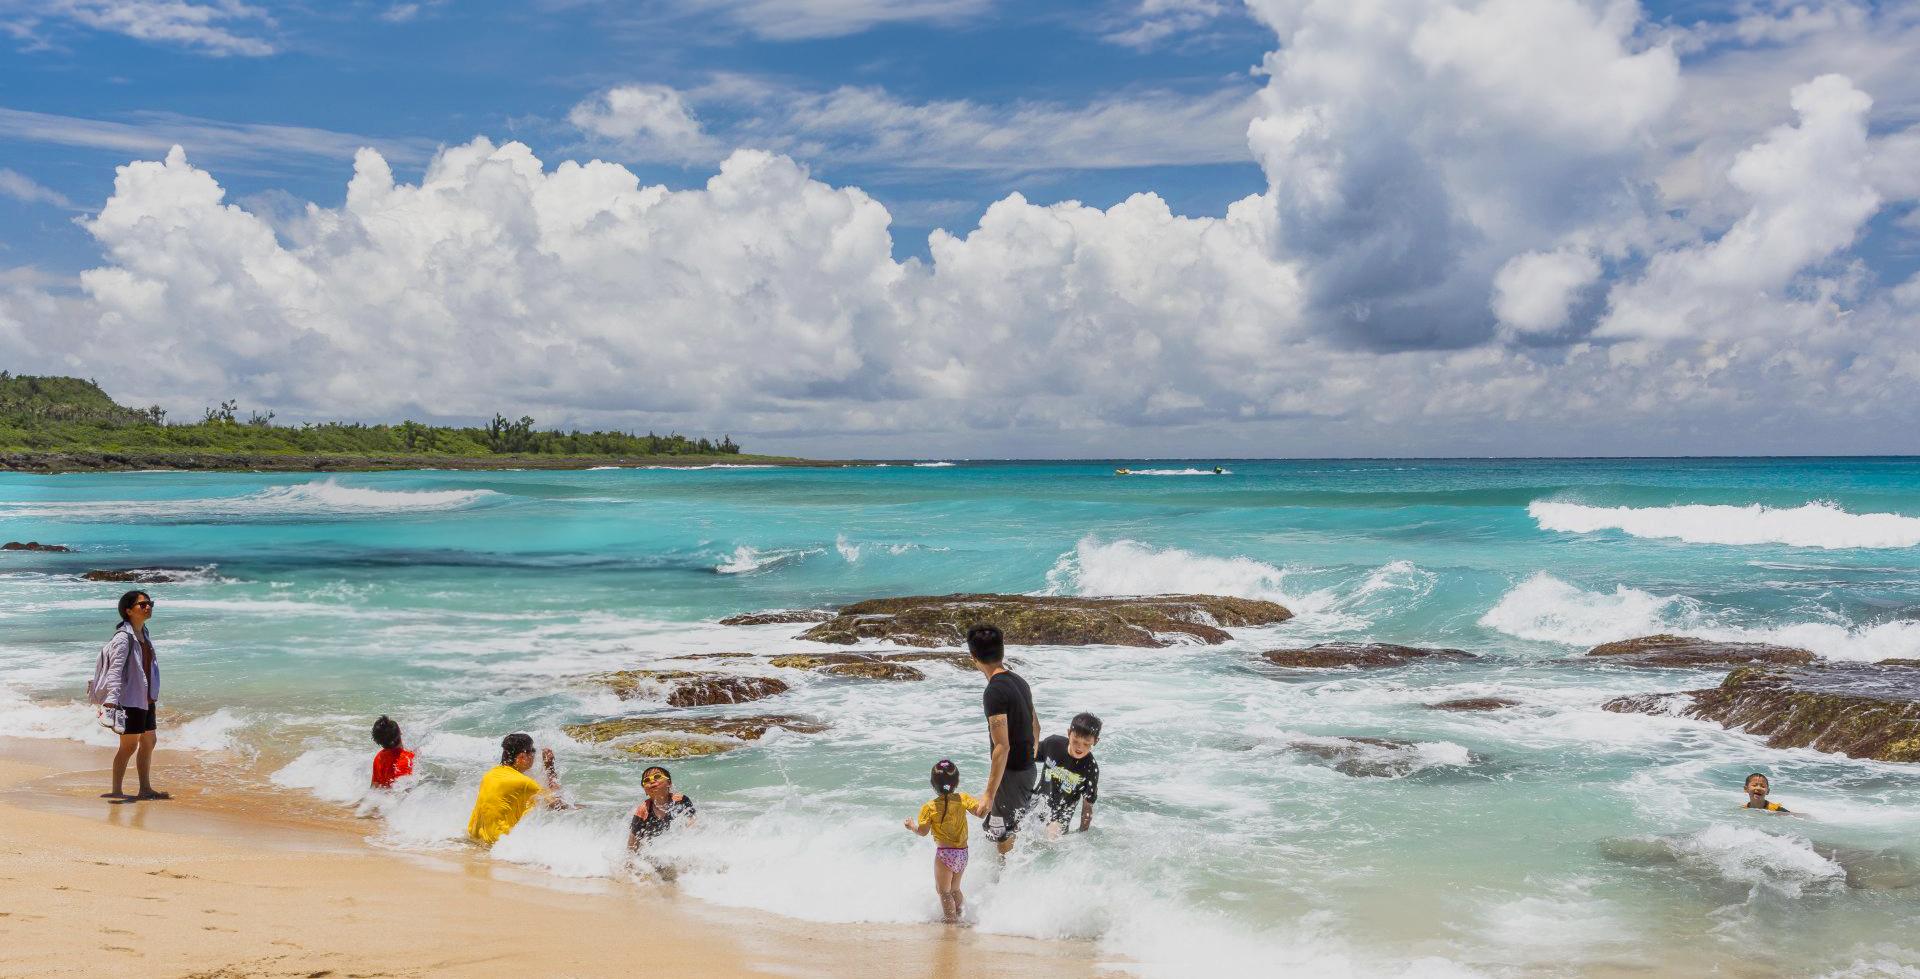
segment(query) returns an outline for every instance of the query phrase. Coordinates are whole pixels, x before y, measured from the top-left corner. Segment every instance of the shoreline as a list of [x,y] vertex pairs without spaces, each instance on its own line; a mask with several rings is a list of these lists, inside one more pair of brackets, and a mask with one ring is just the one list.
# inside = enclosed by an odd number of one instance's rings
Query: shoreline
[[1106,974],[1091,943],[1016,938],[936,925],[823,924],[708,904],[674,893],[670,885],[643,885],[608,879],[575,880],[489,860],[477,850],[403,851],[374,846],[369,830],[379,825],[297,792],[270,786],[233,754],[202,761],[164,751],[155,754],[156,783],[174,793],[174,800],[116,805],[99,798],[110,750],[57,740],[0,737],[0,875],[12,900],[0,915],[0,974],[27,976],[87,975],[133,968],[144,974],[208,976],[595,976],[666,970],[678,976],[959,976],[976,973],[1076,977]]
[[515,455],[483,456],[397,455],[385,456],[255,453],[175,453],[100,451],[0,451],[0,472],[45,475],[154,471],[197,472],[285,472],[308,473],[439,470],[464,471],[547,470],[555,471],[586,470],[601,467],[687,469],[720,466],[787,468],[839,468],[871,464],[860,460],[818,460],[744,455],[596,456]]

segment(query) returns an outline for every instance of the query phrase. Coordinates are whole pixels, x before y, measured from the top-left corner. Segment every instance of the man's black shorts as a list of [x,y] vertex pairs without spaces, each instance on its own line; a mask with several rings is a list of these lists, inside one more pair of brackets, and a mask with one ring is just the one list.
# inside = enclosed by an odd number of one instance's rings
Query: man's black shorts
[[1034,793],[1035,770],[1029,769],[1024,771],[1008,771],[1004,773],[988,815],[982,824],[983,832],[988,840],[998,842],[1016,834],[1019,823],[1030,807]]
[[142,734],[156,730],[156,710],[125,707],[126,725],[124,733],[130,735]]

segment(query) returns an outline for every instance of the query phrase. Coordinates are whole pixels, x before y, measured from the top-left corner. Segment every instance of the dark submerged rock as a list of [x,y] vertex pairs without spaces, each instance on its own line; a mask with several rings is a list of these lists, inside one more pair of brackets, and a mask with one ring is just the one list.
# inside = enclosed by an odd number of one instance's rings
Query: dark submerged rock
[[821,610],[771,610],[730,616],[719,620],[719,625],[746,626],[776,624],[792,624],[825,622],[833,618],[834,613]]
[[805,653],[774,657],[768,662],[775,667],[809,670],[829,675],[893,681],[917,681],[926,679],[923,672],[892,657],[870,656],[846,653],[832,653],[818,654]]
[[1477,659],[1475,655],[1455,649],[1415,647],[1382,643],[1329,642],[1302,648],[1270,650],[1261,654],[1264,658],[1278,666],[1294,668],[1384,668],[1401,666],[1420,661],[1459,661]]
[[962,645],[969,627],[984,623],[999,626],[1008,645],[1109,645],[1158,649],[1188,640],[1214,645],[1232,638],[1223,627],[1267,625],[1291,619],[1288,609],[1271,602],[1216,596],[1177,595],[1124,598],[1045,597],[987,594],[957,594],[879,599],[847,605],[837,615],[800,635],[802,639],[846,645],[865,639],[884,639],[903,645],[929,647]]
[[44,544],[37,541],[20,542],[16,541],[10,541],[0,546],[0,550],[66,553],[72,552],[72,548],[63,545],[51,544]]
[[1296,741],[1287,744],[1289,750],[1325,764],[1340,773],[1352,777],[1394,778],[1407,775],[1423,766],[1417,742],[1398,739],[1358,736]]
[[1667,634],[1660,634],[1603,644],[1590,649],[1585,655],[1623,665],[1668,668],[1720,667],[1729,669],[1743,665],[1773,665],[1794,666],[1810,664],[1818,658],[1810,651],[1764,643],[1726,642]]
[[631,670],[594,675],[587,679],[610,688],[621,699],[635,699],[657,694],[670,706],[689,707],[748,702],[783,693],[790,689],[784,681],[767,677],[672,670]]
[[1828,664],[1801,668],[1741,667],[1731,672],[1719,687],[1675,693],[1620,697],[1605,704],[1603,709],[1623,713],[1665,713],[1714,721],[1728,728],[1760,736],[1773,748],[1809,747],[1822,751],[1889,762],[1920,762],[1920,674],[1910,667],[1875,664]]
[[777,728],[798,733],[816,733],[826,730],[825,724],[784,715],[758,715],[738,718],[696,718],[650,717],[612,719],[564,726],[563,731],[576,740],[593,744],[606,744],[628,754],[650,759],[701,757],[730,751],[762,738],[770,730]]
[[182,581],[198,572],[192,569],[160,568],[141,568],[137,569],[107,570],[88,570],[80,576],[87,581],[125,583],[158,584]]
[[1451,700],[1427,705],[1428,709],[1459,712],[1479,712],[1500,710],[1519,706],[1520,702],[1506,698],[1492,697],[1480,697]]

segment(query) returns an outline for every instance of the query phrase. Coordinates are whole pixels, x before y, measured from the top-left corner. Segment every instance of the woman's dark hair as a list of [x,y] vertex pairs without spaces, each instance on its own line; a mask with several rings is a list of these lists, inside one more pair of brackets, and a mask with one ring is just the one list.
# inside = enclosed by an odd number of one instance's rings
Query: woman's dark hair
[[944,823],[947,817],[947,808],[959,781],[959,770],[956,764],[950,760],[943,759],[933,766],[931,772],[931,786],[939,795],[940,809],[939,818]]
[[1001,631],[993,625],[979,624],[969,629],[966,639],[969,650],[974,659],[989,664],[1001,662],[1004,658],[1004,640]]
[[1097,716],[1087,712],[1078,713],[1071,721],[1069,728],[1070,732],[1076,732],[1088,737],[1099,738],[1102,727],[1102,722]]
[[505,737],[502,742],[502,764],[511,764],[520,753],[532,753],[534,747],[534,742],[531,736],[525,733],[514,733]]
[[150,600],[151,596],[146,592],[138,590],[132,590],[123,594],[118,601],[118,609],[120,621],[125,624],[128,620],[127,611],[138,601],[144,598]]
[[383,714],[372,726],[372,739],[383,748],[390,749],[399,749],[402,744],[402,734],[398,723]]

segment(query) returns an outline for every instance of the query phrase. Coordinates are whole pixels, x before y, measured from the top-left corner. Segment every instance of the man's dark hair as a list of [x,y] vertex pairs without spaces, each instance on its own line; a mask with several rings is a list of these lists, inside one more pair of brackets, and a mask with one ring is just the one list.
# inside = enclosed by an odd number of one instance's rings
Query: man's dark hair
[[1004,659],[1004,640],[1001,632],[995,625],[974,625],[967,633],[967,645],[973,658],[983,663],[998,663]]
[[1072,718],[1069,728],[1070,732],[1077,733],[1090,737],[1099,738],[1102,726],[1102,722],[1098,717],[1088,712],[1082,712]]
[[402,741],[401,729],[397,723],[383,714],[372,726],[372,739],[383,748],[390,749],[400,748]]
[[522,753],[531,753],[534,748],[534,742],[531,736],[525,733],[514,733],[505,737],[502,742],[502,764],[511,764]]

